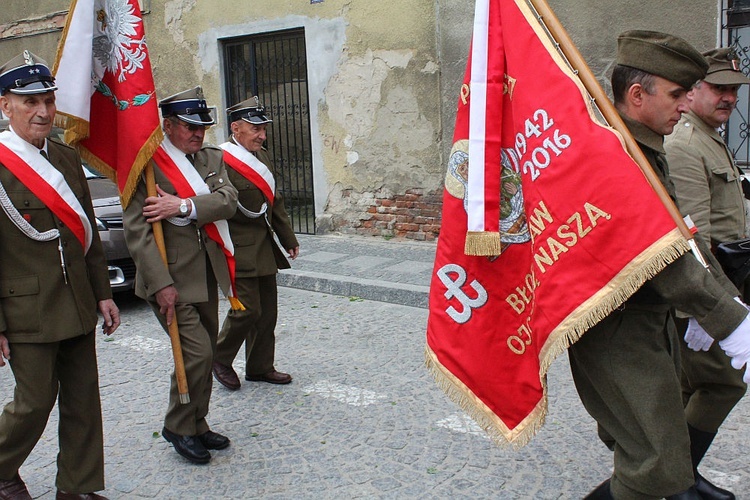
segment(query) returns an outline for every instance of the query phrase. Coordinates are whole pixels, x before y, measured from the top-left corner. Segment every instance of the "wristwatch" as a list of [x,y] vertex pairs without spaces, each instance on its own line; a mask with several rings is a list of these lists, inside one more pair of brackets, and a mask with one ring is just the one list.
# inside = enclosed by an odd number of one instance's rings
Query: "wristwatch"
[[187,199],[181,199],[181,201],[179,207],[180,216],[185,217],[187,216],[189,212],[187,203]]

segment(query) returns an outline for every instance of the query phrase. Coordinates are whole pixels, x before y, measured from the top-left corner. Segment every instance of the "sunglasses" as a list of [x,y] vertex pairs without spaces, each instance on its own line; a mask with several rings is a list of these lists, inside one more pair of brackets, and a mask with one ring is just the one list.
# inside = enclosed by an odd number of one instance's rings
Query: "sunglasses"
[[205,131],[207,127],[206,125],[192,124],[187,123],[180,120],[169,120],[173,123],[181,126],[187,129],[192,132],[199,131]]

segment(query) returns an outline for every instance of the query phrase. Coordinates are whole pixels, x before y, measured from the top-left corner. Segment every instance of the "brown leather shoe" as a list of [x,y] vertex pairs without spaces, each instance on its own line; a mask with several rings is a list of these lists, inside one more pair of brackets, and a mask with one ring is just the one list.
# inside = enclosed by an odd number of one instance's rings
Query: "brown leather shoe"
[[16,477],[10,480],[0,480],[0,500],[30,500],[32,499],[25,484],[18,474]]
[[212,372],[217,381],[230,390],[237,390],[241,387],[240,381],[235,371],[231,366],[227,366],[217,362],[213,362],[212,367]]
[[264,374],[256,375],[246,375],[244,380],[251,381],[259,381],[266,382],[274,384],[289,384],[292,380],[292,376],[286,373],[280,372],[273,370]]
[[108,500],[107,497],[102,496],[95,493],[82,493],[80,494],[68,493],[58,489],[56,496],[56,500]]

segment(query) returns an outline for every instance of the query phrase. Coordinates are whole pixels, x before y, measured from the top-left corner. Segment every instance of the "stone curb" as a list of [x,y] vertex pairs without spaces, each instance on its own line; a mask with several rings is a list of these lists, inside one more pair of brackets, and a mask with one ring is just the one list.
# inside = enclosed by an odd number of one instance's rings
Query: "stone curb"
[[422,308],[428,308],[429,287],[425,286],[392,282],[347,276],[324,274],[314,272],[288,269],[278,273],[277,282],[279,286],[323,293],[352,297],[359,297],[364,299]]

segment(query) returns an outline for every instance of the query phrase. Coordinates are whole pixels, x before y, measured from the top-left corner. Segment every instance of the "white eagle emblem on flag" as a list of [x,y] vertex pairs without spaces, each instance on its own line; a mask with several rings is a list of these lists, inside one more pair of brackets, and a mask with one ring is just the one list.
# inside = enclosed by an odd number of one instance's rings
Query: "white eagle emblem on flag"
[[133,6],[126,0],[97,0],[96,9],[95,31],[93,42],[93,53],[96,65],[95,71],[97,80],[101,80],[105,71],[115,74],[116,73],[120,82],[125,81],[127,74],[132,74],[143,67],[143,62],[147,56],[144,38],[138,39],[136,25],[141,22],[139,17],[135,15]]

